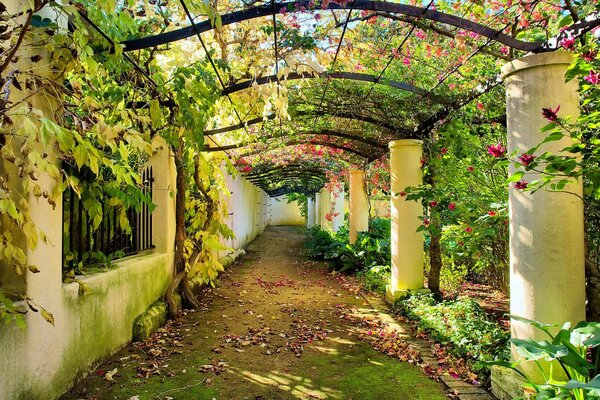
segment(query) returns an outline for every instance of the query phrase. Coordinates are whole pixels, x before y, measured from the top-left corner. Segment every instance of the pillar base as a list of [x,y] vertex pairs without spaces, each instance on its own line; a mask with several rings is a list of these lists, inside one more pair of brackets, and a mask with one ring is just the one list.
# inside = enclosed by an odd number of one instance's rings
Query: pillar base
[[386,285],[386,292],[385,299],[389,304],[394,305],[396,302],[405,298],[411,294],[421,294],[430,293],[430,290],[426,288],[416,289],[392,289],[392,285]]
[[521,376],[516,372],[508,368],[497,366],[491,366],[491,385],[492,393],[500,400],[511,400],[515,398],[523,398],[527,399],[534,394],[533,388],[527,385],[527,383],[522,376]]

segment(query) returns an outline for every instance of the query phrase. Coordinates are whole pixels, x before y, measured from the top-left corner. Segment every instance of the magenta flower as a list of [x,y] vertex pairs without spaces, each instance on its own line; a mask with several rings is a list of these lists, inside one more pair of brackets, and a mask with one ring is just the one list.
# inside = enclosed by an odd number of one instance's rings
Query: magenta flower
[[571,37],[565,37],[560,41],[560,45],[567,50],[574,50],[575,44],[575,38]]
[[590,50],[582,54],[582,57],[585,61],[590,62],[594,61],[596,58],[598,53],[595,51]]
[[590,71],[588,76],[584,77],[584,80],[590,83],[591,84],[596,85],[600,84],[600,72],[598,72]]
[[506,149],[503,145],[499,144],[495,145],[491,145],[487,146],[487,150],[488,154],[494,157],[501,157],[505,154],[506,150]]
[[456,207],[455,203],[451,202],[450,204],[449,202],[448,208],[450,211],[454,211],[456,208]]
[[279,13],[283,14],[284,16],[287,12],[287,8],[286,7],[282,7],[281,9],[280,7]]
[[528,166],[533,162],[536,157],[537,156],[526,153],[523,153],[519,158],[521,164],[527,167]]
[[558,116],[557,114],[560,108],[559,104],[554,111],[550,108],[542,108],[542,116],[546,119],[551,122],[554,122],[558,120]]
[[316,13],[318,14],[315,14],[314,19],[318,21],[322,18],[321,14],[320,13]]
[[513,184],[514,188],[521,190],[527,189],[528,183],[522,180],[518,181]]

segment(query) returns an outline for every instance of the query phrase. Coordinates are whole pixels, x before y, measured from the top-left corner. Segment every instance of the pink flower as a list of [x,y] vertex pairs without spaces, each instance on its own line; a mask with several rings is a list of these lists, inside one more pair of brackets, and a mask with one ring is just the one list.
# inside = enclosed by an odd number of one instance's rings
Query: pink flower
[[473,230],[473,228],[469,226],[470,227],[466,227],[465,230],[467,233],[471,233]]
[[320,13],[316,13],[318,14],[315,14],[314,19],[318,21],[322,18],[321,14]]
[[474,172],[474,167],[472,166],[468,166],[467,169],[468,172]]
[[451,202],[450,204],[449,202],[448,208],[450,211],[454,211],[456,208],[456,207],[455,203]]
[[598,72],[590,71],[588,76],[584,77],[584,80],[590,83],[591,84],[596,85],[600,84],[600,72]]
[[437,201],[430,201],[429,205],[431,206],[429,207],[435,207],[439,204],[438,203]]
[[287,12],[287,8],[286,7],[282,7],[279,11],[279,13],[283,14],[284,16]]
[[551,122],[554,122],[558,120],[558,116],[557,114],[560,109],[560,105],[558,105],[554,111],[550,108],[542,108],[542,116],[546,119]]
[[506,149],[503,145],[499,144],[495,145],[491,145],[487,146],[487,150],[488,154],[494,157],[501,157],[505,154],[506,150]]
[[513,184],[514,188],[521,190],[527,189],[528,183],[522,180],[518,181]]
[[582,57],[585,61],[590,62],[594,61],[596,58],[598,53],[595,51],[590,50],[582,54]]
[[560,45],[567,50],[574,50],[575,44],[575,38],[571,37],[565,37],[560,41]]
[[527,167],[528,166],[533,162],[536,157],[537,156],[526,153],[523,153],[519,158],[521,164]]
[[484,107],[483,103],[479,102],[478,101],[477,105],[476,105],[479,110],[483,110],[484,108]]
[[419,29],[417,29],[416,34],[415,34],[417,38],[422,40],[426,38],[426,36],[425,32]]
[[411,63],[410,59],[407,57],[406,56],[403,60],[403,64],[409,66]]

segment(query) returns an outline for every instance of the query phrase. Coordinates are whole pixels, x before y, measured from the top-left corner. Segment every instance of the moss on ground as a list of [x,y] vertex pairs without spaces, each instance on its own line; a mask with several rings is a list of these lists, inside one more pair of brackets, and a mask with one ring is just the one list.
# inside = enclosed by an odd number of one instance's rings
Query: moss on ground
[[[128,400],[132,398],[142,400],[168,399],[183,400],[216,399],[221,400],[332,399],[355,400],[384,399],[422,399],[435,400],[447,398],[440,384],[428,378],[418,367],[381,354],[356,338],[356,327],[339,313],[341,307],[361,309],[365,305],[361,297],[348,292],[326,270],[326,265],[307,260],[303,253],[301,232],[289,229],[272,227],[253,244],[246,256],[226,273],[217,289],[210,289],[203,297],[206,306],[204,311],[191,313],[181,318],[166,334],[140,346],[129,346],[118,353],[76,385],[63,400]],[[158,365],[146,379],[136,376],[155,361]],[[103,374],[116,368],[118,372],[113,381],[107,381]],[[221,362],[228,364],[225,368],[208,369],[201,366]],[[290,348],[289,342],[302,343],[303,349],[297,353]],[[178,345],[168,343],[176,337]]]

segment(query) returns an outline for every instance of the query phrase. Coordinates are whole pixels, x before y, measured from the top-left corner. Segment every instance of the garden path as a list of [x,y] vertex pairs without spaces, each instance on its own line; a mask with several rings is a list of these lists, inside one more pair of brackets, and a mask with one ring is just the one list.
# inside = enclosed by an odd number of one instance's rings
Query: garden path
[[133,400],[160,399],[252,399],[256,400],[289,399],[423,399],[434,400],[447,398],[440,384],[428,378],[419,367],[381,354],[368,343],[368,330],[380,327],[373,319],[372,310],[351,281],[341,275],[333,276],[327,273],[326,263],[309,260],[303,247],[304,234],[299,227],[270,227],[248,247],[247,254],[221,276],[219,288],[206,290],[203,295],[204,309],[188,313],[175,322],[170,322],[149,340],[127,346],[77,384],[63,399],[129,399]]

